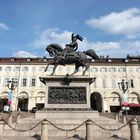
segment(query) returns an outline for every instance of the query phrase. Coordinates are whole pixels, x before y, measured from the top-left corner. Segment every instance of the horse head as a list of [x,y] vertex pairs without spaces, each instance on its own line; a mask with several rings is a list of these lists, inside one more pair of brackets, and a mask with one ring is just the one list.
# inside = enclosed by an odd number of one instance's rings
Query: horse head
[[46,47],[46,52],[47,50],[50,56],[58,55],[58,53],[63,51],[62,47],[59,45],[55,43],[53,43],[51,44]]

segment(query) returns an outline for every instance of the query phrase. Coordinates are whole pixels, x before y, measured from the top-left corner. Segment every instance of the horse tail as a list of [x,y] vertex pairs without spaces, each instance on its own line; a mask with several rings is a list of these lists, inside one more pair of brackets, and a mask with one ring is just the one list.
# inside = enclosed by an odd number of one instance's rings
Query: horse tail
[[93,49],[90,49],[86,51],[85,50],[85,54],[91,57],[93,58],[91,59],[98,59],[99,57],[98,56]]

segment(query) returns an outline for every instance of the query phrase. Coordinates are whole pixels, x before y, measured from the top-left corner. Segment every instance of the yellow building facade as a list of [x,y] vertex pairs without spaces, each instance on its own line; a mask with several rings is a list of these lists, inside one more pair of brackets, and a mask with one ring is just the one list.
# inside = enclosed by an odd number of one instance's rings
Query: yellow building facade
[[[121,107],[121,102],[123,94],[123,90],[120,90],[118,85],[122,80],[122,79],[128,82],[128,90],[126,91],[129,103],[140,104],[140,57],[129,57],[125,58],[101,58],[97,60],[91,60],[89,63],[89,69],[84,76],[96,78],[94,82],[90,86],[91,91],[90,96],[90,105],[91,109],[96,110],[103,112],[119,111]],[[45,97],[45,86],[41,81],[40,83],[39,77],[44,77],[50,75],[53,69],[53,65],[50,66],[47,72],[43,72],[46,66],[52,59],[43,57],[45,58],[0,58],[0,110],[3,110],[4,105],[6,105],[8,100],[8,94],[10,90],[7,86],[7,81],[17,81],[16,87],[13,91],[12,106],[12,110],[18,110],[19,108],[23,111],[30,111],[33,107],[37,107],[39,109],[44,109]],[[66,65],[64,66],[58,66],[56,70],[54,75],[65,76],[66,74],[70,74],[75,70],[74,65]],[[82,69],[81,67],[75,75],[82,76]]]

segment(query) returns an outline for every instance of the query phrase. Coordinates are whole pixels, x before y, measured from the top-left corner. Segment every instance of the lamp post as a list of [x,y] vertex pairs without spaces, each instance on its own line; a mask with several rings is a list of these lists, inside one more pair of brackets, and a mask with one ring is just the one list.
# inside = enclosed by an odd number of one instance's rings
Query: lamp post
[[11,111],[11,107],[13,98],[13,92],[17,86],[17,81],[11,80],[13,81],[7,81],[7,86],[9,90],[10,88],[10,92],[8,94],[8,104],[10,108],[10,112]]
[[128,90],[128,82],[125,82],[123,78],[122,80],[119,84],[118,82],[119,89],[123,91],[121,101],[121,106],[125,105],[123,106],[125,106],[124,109],[122,106],[122,109],[126,111],[126,107],[126,106],[128,103],[128,99],[126,91]]

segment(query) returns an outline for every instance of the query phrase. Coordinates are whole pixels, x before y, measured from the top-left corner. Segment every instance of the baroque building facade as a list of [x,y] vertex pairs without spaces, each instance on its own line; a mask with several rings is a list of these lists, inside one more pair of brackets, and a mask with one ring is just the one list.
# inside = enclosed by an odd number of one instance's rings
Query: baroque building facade
[[[103,112],[119,111],[121,108],[121,103],[123,91],[119,89],[118,84],[122,79],[128,82],[128,91],[127,89],[128,102],[131,103],[140,104],[140,57],[132,57],[128,56],[127,58],[106,58],[102,57],[97,60],[89,60],[89,70],[84,74],[88,77],[92,77],[97,79],[90,85],[90,99],[90,105],[91,109],[96,110]],[[18,110],[19,107],[23,111],[30,111],[33,107],[37,107],[39,109],[44,109],[45,99],[45,86],[41,81],[40,83],[39,77],[49,76],[52,71],[53,67],[54,66],[50,66],[47,72],[44,72],[46,65],[52,61],[52,59],[43,57],[45,58],[0,58],[0,110],[3,110],[4,105],[6,105],[8,101],[8,94],[10,90],[7,86],[7,82],[11,80],[17,81],[16,87],[13,93],[12,106],[12,110]],[[64,76],[67,74],[71,74],[74,70],[74,65],[67,65],[63,66],[58,66],[55,72],[55,75],[59,75]],[[82,68],[80,68],[78,73],[74,75],[82,76]]]

